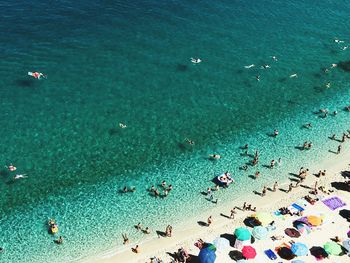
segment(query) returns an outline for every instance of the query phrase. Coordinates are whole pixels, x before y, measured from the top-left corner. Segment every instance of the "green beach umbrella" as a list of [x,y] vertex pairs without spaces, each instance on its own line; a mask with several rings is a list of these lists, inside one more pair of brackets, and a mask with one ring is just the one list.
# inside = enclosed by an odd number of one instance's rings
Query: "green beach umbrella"
[[329,254],[332,255],[338,255],[342,253],[342,249],[340,245],[333,241],[328,241],[330,242],[327,242],[324,246],[325,251]]
[[271,214],[272,213],[263,212],[259,212],[255,214],[255,218],[256,218],[263,224],[261,225],[265,225],[265,226],[272,222],[274,220]]
[[235,230],[234,234],[237,238],[238,240],[242,241],[249,240],[251,239],[251,235],[250,231],[246,228],[242,227],[240,227]]

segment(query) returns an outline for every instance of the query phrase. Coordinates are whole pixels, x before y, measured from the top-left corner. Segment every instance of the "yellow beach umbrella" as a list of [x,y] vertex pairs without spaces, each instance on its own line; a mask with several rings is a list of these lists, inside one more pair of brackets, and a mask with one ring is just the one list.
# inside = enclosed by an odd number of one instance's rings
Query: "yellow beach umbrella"
[[313,226],[318,226],[322,224],[322,218],[317,216],[312,215],[307,217],[307,221]]
[[269,224],[273,221],[274,221],[274,220],[271,214],[266,212],[259,212],[255,214],[255,218],[259,221],[261,222],[261,224],[265,226]]

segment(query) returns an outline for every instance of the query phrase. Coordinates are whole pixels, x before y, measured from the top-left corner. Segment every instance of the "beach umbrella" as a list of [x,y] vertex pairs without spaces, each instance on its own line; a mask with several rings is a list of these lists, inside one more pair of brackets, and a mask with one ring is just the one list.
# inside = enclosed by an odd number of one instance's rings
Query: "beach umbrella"
[[249,240],[251,239],[251,235],[250,231],[246,228],[242,227],[240,227],[235,230],[234,234],[237,238],[237,239],[242,241]]
[[248,263],[248,261],[244,259],[243,259],[236,261],[236,263]]
[[246,226],[251,227],[260,226],[261,224],[261,223],[257,218],[253,217],[250,216],[250,217],[245,218],[245,220],[243,222]]
[[306,263],[304,261],[300,260],[294,260],[290,263]]
[[301,223],[296,225],[296,229],[302,234],[308,234],[311,232],[311,228],[308,225]]
[[267,238],[268,232],[266,228],[267,227],[257,226],[253,228],[252,234],[255,238],[260,240],[265,239]]
[[342,253],[342,249],[340,245],[333,241],[328,241],[330,242],[327,242],[324,246],[325,251],[329,254],[332,255],[338,255]]
[[289,236],[289,237],[293,237],[297,238],[300,237],[301,233],[300,235],[300,232],[293,228],[286,228],[285,230],[285,234]]
[[230,247],[230,241],[225,238],[220,237],[216,238],[213,242],[213,244],[217,249],[219,251],[221,251],[226,249]]
[[272,213],[263,212],[259,212],[255,214],[255,217],[260,221],[262,225],[266,225],[265,226],[269,224],[274,220],[271,214]]
[[198,256],[199,258],[200,263],[214,263],[216,258],[215,250],[216,250],[215,246],[211,244],[206,244],[206,246],[200,250],[200,252]]
[[305,244],[297,242],[298,243],[293,243],[291,247],[291,251],[297,256],[305,256],[309,253],[309,249],[308,248]]
[[345,249],[350,252],[350,239],[348,239],[344,241],[343,240],[342,244]]
[[318,259],[320,259],[328,257],[328,253],[325,250],[325,249],[319,246],[313,246],[310,250],[311,255],[312,255]]
[[318,226],[322,224],[322,218],[317,216],[315,216],[311,215],[313,216],[309,216],[308,215],[307,220],[312,226]]
[[242,252],[243,256],[247,259],[254,259],[256,256],[256,250],[251,246],[244,246],[242,250]]
[[283,247],[279,248],[277,252],[279,256],[283,259],[290,260],[292,260],[295,256],[291,250],[292,249],[290,249],[286,247]]

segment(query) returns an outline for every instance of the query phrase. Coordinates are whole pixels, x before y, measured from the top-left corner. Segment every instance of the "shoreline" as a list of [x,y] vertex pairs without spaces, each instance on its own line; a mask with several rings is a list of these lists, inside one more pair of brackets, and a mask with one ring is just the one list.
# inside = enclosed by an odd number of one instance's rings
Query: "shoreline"
[[[248,193],[246,196],[229,201],[229,204],[221,203],[214,208],[209,209],[194,218],[183,219],[182,222],[174,227],[174,232],[171,238],[163,238],[151,237],[141,242],[137,243],[141,249],[141,254],[136,254],[130,251],[137,244],[132,242],[132,239],[130,244],[118,249],[117,251],[106,251],[94,257],[87,257],[74,262],[109,263],[118,261],[134,263],[149,262],[151,257],[158,256],[163,259],[169,260],[170,258],[167,252],[174,253],[181,246],[187,248],[190,254],[198,255],[198,251],[193,244],[199,237],[210,242],[216,237],[224,233],[233,233],[235,227],[242,225],[245,218],[254,212],[240,211],[238,210],[234,220],[228,219],[219,214],[229,215],[230,208],[237,206],[241,207],[242,203],[246,201],[257,207],[258,212],[263,211],[270,212],[275,210],[282,206],[288,206],[299,198],[304,196],[309,193],[310,189],[302,187],[297,187],[287,194],[279,190],[275,192],[268,191],[265,197],[258,196],[253,193]],[[350,157],[349,146],[344,144],[343,152],[339,155],[324,157],[324,160],[319,160],[309,167],[310,173],[302,185],[313,186],[315,181],[329,189],[331,183],[336,179],[341,180],[340,172],[349,168],[349,161]],[[209,215],[212,215],[214,223],[209,227],[200,226],[197,222],[206,220]],[[289,181],[288,174],[292,171],[284,171],[286,174],[286,180],[280,183],[278,188],[286,189]],[[319,179],[313,175],[320,170],[326,170],[328,174],[324,177]],[[339,190],[334,190],[334,194],[339,194]]]

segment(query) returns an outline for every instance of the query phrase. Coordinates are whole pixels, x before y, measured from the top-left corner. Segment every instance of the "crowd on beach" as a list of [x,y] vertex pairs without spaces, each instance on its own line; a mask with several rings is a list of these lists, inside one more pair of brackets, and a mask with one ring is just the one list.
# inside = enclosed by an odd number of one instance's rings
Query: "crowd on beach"
[[[271,187],[264,186],[261,192],[255,191],[253,192],[264,198],[269,192],[275,192],[279,190],[289,193],[294,189],[300,187],[310,175],[309,168],[301,167],[295,177],[297,178],[295,184],[289,182],[288,189],[279,189],[279,182],[275,181]],[[309,186],[310,190],[308,194],[304,196],[304,199],[311,204],[315,204],[318,200],[317,196],[319,192],[329,195],[335,190],[327,189],[325,185],[320,185],[320,179],[328,175],[326,170],[320,170],[316,175],[316,179],[313,186]],[[251,150],[248,143],[241,147],[243,157],[252,157],[248,164],[244,164],[240,168],[245,172],[251,169],[255,169],[254,173],[254,177],[257,181],[261,176],[261,171],[257,170],[261,157],[259,149],[254,149],[254,154],[250,155]],[[213,196],[221,188],[227,188],[234,180],[229,172],[225,171],[222,175],[218,176],[219,183],[217,183],[213,186],[209,186],[206,191],[206,198],[214,203],[218,204],[218,199]],[[166,198],[173,189],[173,185],[163,180],[158,188],[152,184],[148,190],[150,194],[156,198]],[[333,153],[340,154],[343,148],[342,144],[346,142],[350,137],[350,129],[341,133],[339,140],[336,134],[332,134],[329,139],[340,142],[337,148]],[[240,207],[236,206],[231,209],[228,218],[235,219],[238,210],[256,212],[258,208],[246,202]],[[173,262],[187,262],[191,257],[185,248],[181,247],[175,254]],[[292,211],[287,207],[280,207],[279,211],[282,215],[297,216],[302,216],[303,212],[299,210],[297,211]],[[172,238],[173,227],[168,224],[163,234],[157,231],[159,238],[162,237]],[[135,227],[136,230],[148,235],[152,233],[150,227],[143,227],[140,221]],[[282,158],[277,158],[270,161],[269,165],[267,165],[268,169],[274,169],[277,165],[282,166]],[[57,229],[58,232],[58,226],[54,220],[50,219],[48,224],[51,234],[56,234],[52,229]],[[326,118],[330,115],[328,109],[320,109],[317,113],[320,118]],[[305,141],[300,148],[303,150],[311,150],[313,146],[312,141]],[[136,187],[131,187],[125,186],[118,192],[125,193],[132,193],[136,191]],[[207,157],[211,160],[218,161],[223,157],[215,152]],[[207,218],[205,226],[209,227],[214,224],[214,216],[211,215]],[[13,179],[15,180],[28,178],[27,174],[14,174]],[[195,146],[195,141],[186,137],[183,141],[191,147]],[[274,129],[270,136],[273,139],[281,136],[279,130]],[[130,243],[127,233],[122,233],[124,246]],[[37,79],[46,78],[45,74],[35,72],[32,76]],[[6,167],[10,173],[15,173],[17,167],[11,164]],[[140,245],[136,244],[131,251],[137,254],[141,253]],[[153,257],[150,263],[160,263],[164,262],[160,257]],[[200,250],[206,243],[200,239],[195,244]],[[332,63],[330,67],[325,69],[323,73],[327,73],[332,69],[336,68],[337,64]],[[191,58],[192,63],[197,64],[203,61],[198,58]],[[312,129],[312,123],[306,123],[301,126],[307,129]],[[63,244],[63,237],[59,236],[55,243],[59,244]],[[267,64],[263,64],[260,69],[265,70],[272,68]],[[279,240],[283,238],[277,235],[270,237],[274,240]],[[120,129],[126,129],[127,125],[119,122]],[[293,78],[298,78],[298,73],[293,73],[288,77]],[[248,69],[255,67],[255,63],[244,67]],[[256,75],[255,79],[261,82],[261,75]],[[325,86],[327,89],[331,87],[331,83],[327,82]],[[271,56],[274,62],[278,61],[277,56]],[[350,112],[350,106],[345,106],[345,110]],[[338,111],[333,111],[333,116],[337,115]],[[0,254],[5,250],[0,246]],[[335,241],[340,241],[337,236]],[[341,43],[339,39],[335,43]],[[271,222],[271,228],[275,222]],[[345,182],[350,185],[350,181]]]

